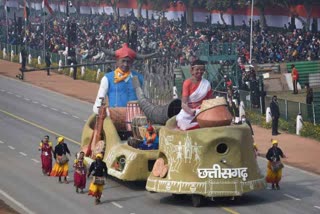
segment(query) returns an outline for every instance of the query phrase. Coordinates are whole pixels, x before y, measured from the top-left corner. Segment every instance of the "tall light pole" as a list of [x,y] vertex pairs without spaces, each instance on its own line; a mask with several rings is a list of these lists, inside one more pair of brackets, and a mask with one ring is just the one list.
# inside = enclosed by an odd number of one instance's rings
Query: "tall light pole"
[[69,66],[70,58],[70,22],[69,11],[69,7],[70,1],[67,1],[66,9],[67,21],[67,48],[68,46],[67,55],[67,63]]
[[253,40],[252,42],[253,38],[253,12],[254,4],[254,0],[251,0],[251,19],[250,23],[251,21],[250,26],[250,53],[249,64],[253,63],[252,62],[252,52],[253,46],[252,44]]
[[[73,6],[71,1],[68,0],[67,3],[66,7],[67,21],[67,44],[68,48],[67,55],[67,64],[70,65],[71,63],[76,64],[75,55],[75,48],[74,46],[71,53],[71,35],[72,34],[76,32],[71,32],[70,27],[70,12],[69,7],[71,7]],[[73,67],[73,79],[75,80],[77,75],[77,66]]]

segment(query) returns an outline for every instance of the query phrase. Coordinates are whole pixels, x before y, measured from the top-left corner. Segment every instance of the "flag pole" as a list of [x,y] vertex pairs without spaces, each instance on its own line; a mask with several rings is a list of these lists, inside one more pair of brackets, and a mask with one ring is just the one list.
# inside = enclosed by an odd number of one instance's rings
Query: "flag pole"
[[7,46],[9,43],[9,26],[8,15],[8,11],[7,0],[6,0],[5,5],[6,19],[6,23],[7,27],[6,25],[7,29]]
[[28,17],[27,4],[27,0],[24,0],[24,5],[25,3],[24,8],[24,15],[25,21],[24,23],[25,27],[24,32],[25,30],[25,39],[24,37],[25,41],[25,48],[27,48],[27,17],[28,19],[27,15]]
[[43,36],[44,40],[44,55],[43,55],[45,59],[46,53],[46,16],[44,8],[45,8],[44,0],[43,1],[43,5],[41,6],[43,6],[42,10],[44,17],[44,38]]

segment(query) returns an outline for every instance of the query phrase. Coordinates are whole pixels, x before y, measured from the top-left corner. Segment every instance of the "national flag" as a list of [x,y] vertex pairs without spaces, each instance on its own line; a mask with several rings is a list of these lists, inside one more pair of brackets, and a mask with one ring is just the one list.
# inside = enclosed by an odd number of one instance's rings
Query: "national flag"
[[42,3],[42,8],[45,9],[45,15],[49,13],[52,15],[53,13],[53,9],[51,8],[49,3],[48,0],[43,0]]
[[25,21],[27,21],[29,17],[30,13],[30,10],[28,2],[25,0],[24,1],[24,15]]

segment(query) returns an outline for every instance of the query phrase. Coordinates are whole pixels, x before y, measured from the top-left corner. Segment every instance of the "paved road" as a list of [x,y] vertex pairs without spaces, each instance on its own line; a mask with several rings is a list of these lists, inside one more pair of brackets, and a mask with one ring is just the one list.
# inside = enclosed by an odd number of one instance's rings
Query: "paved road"
[[[208,206],[199,208],[192,208],[190,200],[174,200],[169,194],[154,194],[144,191],[144,183],[126,183],[113,179],[109,179],[104,191],[101,205],[93,206],[94,199],[84,194],[76,194],[71,183],[67,185],[58,183],[56,178],[41,176],[40,160],[37,148],[40,140],[45,134],[49,134],[52,140],[58,135],[64,135],[73,155],[78,151],[82,128],[86,120],[91,113],[91,104],[87,103],[40,88],[11,79],[0,77],[0,169],[1,173],[0,180],[0,198],[21,213],[49,213],[98,213],[127,214],[134,213],[138,214],[163,213],[215,213],[219,214],[230,213],[234,214],[241,213],[251,214],[262,213],[286,213],[291,214],[320,213],[320,176],[309,173],[287,166],[284,171],[284,176],[280,191],[265,190],[248,194],[233,201],[224,201],[220,200],[209,202]],[[264,172],[266,163],[265,159],[259,159],[259,164]],[[72,175],[72,169],[68,175]]]

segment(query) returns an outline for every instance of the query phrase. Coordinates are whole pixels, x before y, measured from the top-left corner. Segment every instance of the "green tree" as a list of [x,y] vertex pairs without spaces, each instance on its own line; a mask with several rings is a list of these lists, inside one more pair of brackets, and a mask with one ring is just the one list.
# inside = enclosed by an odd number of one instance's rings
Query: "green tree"
[[169,0],[151,0],[147,1],[149,2],[154,10],[156,10],[160,11],[164,10],[170,6],[170,2],[172,1]]
[[263,30],[266,26],[267,28],[267,24],[265,16],[265,10],[267,6],[273,5],[273,0],[254,0],[254,6],[259,9],[260,15],[260,19],[261,27]]
[[306,11],[307,15],[306,20],[305,20],[301,17],[299,15],[297,12],[298,11],[293,11],[292,14],[293,17],[298,19],[303,25],[308,32],[310,30],[310,26],[312,15],[313,5],[316,4],[320,5],[320,3],[313,0],[274,0],[276,5],[280,6],[286,9],[287,10],[291,11],[292,6],[293,7],[295,7],[298,5],[303,5]]
[[179,2],[181,2],[185,5],[186,9],[186,20],[188,25],[192,26],[193,24],[193,11],[195,7],[201,8],[205,8],[206,2],[210,0],[182,0]]
[[241,5],[251,6],[252,1],[254,2],[254,7],[258,9],[260,13],[260,20],[261,28],[263,29],[268,26],[267,25],[265,15],[265,10],[267,7],[274,6],[276,1],[280,1],[278,0],[252,0],[250,1],[241,1]]
[[[106,3],[112,7],[114,14],[113,12],[114,19],[118,19],[118,9],[117,7],[118,3],[122,0],[102,0],[102,2],[105,1],[105,3]],[[94,0],[97,1],[101,1],[99,0]]]
[[137,0],[138,11],[137,16],[139,19],[141,18],[142,14],[141,15],[143,5],[147,5],[148,4],[148,0]]
[[171,6],[175,4],[184,4],[186,8],[186,20],[188,25],[193,25],[193,9],[196,7],[205,8],[205,2],[208,0],[180,0],[176,1],[170,0],[150,0],[150,2],[153,8],[157,10],[161,10],[163,11]]
[[[223,24],[227,24],[226,23],[223,16],[225,12],[229,9],[236,10],[239,6],[240,5],[245,5],[245,0],[208,0],[202,2],[205,3],[206,9],[210,10],[208,11],[214,10],[218,10],[220,13],[220,19],[222,20]],[[232,13],[231,18],[232,26],[234,26],[234,16]]]
[[230,1],[232,0],[214,0],[210,1],[206,1],[206,7],[209,11],[214,10],[218,10],[219,12],[220,18],[225,26],[226,24],[226,23],[224,19],[223,15],[228,9],[230,5]]

